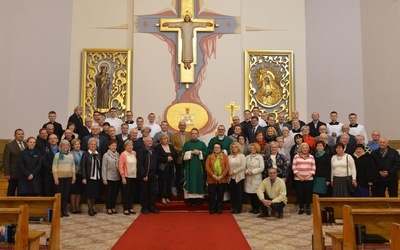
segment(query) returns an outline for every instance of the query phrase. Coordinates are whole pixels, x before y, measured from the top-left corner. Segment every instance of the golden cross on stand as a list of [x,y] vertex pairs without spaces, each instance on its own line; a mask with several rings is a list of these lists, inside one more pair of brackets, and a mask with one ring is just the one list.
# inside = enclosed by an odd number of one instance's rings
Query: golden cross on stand
[[235,106],[235,105],[234,101],[231,101],[229,105],[230,106],[225,106],[224,108],[225,110],[230,111],[230,122],[232,123],[233,121],[234,111],[236,111],[240,110],[240,106]]
[[160,31],[171,31],[178,32],[178,63],[180,66],[180,83],[186,83],[186,88],[188,88],[190,83],[194,83],[194,67],[197,63],[197,31],[208,32],[214,32],[214,27],[219,27],[214,23],[214,19],[210,18],[207,19],[203,18],[195,18],[194,0],[181,0],[180,18],[161,18],[159,23]]

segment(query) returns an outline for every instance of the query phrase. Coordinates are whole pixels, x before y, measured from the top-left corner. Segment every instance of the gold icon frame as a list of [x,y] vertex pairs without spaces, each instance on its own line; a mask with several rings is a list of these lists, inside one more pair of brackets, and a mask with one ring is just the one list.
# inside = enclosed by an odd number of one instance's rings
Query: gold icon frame
[[[104,115],[108,113],[109,109],[113,107],[117,108],[118,116],[120,118],[124,118],[126,111],[130,110],[131,102],[131,55],[132,53],[130,49],[83,49],[82,56],[81,104],[83,108],[83,117],[89,116],[93,117],[93,112],[98,111]],[[108,98],[109,99],[107,108],[100,108],[96,107],[97,95],[96,78],[100,71],[101,66],[108,66],[108,73],[111,81],[109,89]]]
[[[255,107],[259,107],[260,112],[265,112],[272,115],[277,119],[279,113],[285,113],[287,119],[294,108],[294,86],[293,51],[254,50],[245,50],[245,109],[251,110]],[[273,86],[266,89],[264,79],[268,79],[268,85]]]

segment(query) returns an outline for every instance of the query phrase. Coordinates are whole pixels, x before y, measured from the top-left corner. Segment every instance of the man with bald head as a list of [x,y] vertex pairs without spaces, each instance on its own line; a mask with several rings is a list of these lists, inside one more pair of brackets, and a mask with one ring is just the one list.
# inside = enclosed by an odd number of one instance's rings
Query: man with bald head
[[233,141],[231,138],[226,136],[225,133],[225,126],[223,125],[219,125],[217,129],[217,136],[211,138],[208,144],[208,154],[210,154],[213,152],[215,143],[218,142],[221,144],[223,152],[227,154],[225,155],[229,155],[230,153],[230,146]]
[[91,134],[90,134],[86,136],[82,139],[82,145],[81,150],[86,151],[88,150],[88,143],[89,139],[93,137],[97,139],[98,141],[98,145],[96,150],[97,150],[101,157],[103,154],[107,152],[108,148],[108,143],[107,138],[103,137],[105,136],[100,135],[100,126],[98,125],[93,125],[91,129]]
[[283,127],[287,127],[290,131],[291,129],[291,124],[289,124],[285,122],[286,116],[286,114],[282,112],[278,114],[278,123],[275,123],[273,126],[277,132],[278,134],[278,136],[282,136],[282,131],[281,131]]
[[175,182],[174,186],[176,187],[178,196],[182,196],[183,195],[183,191],[181,182],[183,173],[182,170],[182,157],[181,152],[184,144],[191,139],[191,137],[190,132],[186,132],[187,127],[186,123],[183,119],[182,121],[180,121],[178,125],[179,131],[171,135],[171,142],[170,142],[174,147],[178,154],[177,162],[176,162],[175,166],[176,170],[175,173],[176,175]]
[[[341,138],[343,134],[347,134],[349,138],[348,141],[349,150],[354,148],[357,143],[354,135],[350,134],[350,129],[349,125],[344,124],[341,128],[342,135],[338,136],[337,138],[337,142],[341,141]],[[354,152],[353,150],[352,152]]]
[[45,196],[54,196],[54,180],[52,172],[52,167],[54,156],[59,152],[58,145],[59,140],[56,134],[50,134],[48,137],[48,146],[47,146],[45,155],[43,156],[41,173],[42,181],[42,195]]
[[332,147],[335,146],[336,142],[335,144],[335,139],[331,136],[327,134],[327,126],[325,125],[321,125],[319,128],[319,136],[315,137],[315,140],[318,141],[320,140],[320,135],[322,134],[326,134],[327,136],[327,144]]
[[137,151],[137,178],[140,184],[140,200],[142,206],[141,213],[146,214],[150,212],[158,214],[160,212],[157,208],[155,204],[158,191],[157,170],[157,156],[153,148],[152,149],[153,140],[150,136],[143,138],[144,146]]
[[390,147],[387,138],[381,137],[379,140],[379,148],[373,151],[372,155],[378,167],[380,178],[375,184],[373,190],[373,196],[378,197],[385,197],[385,192],[387,188],[390,197],[398,197],[398,171],[400,167],[400,159],[398,151]]
[[326,126],[326,124],[325,123],[320,121],[319,118],[320,117],[318,112],[313,112],[311,116],[312,120],[312,121],[307,124],[309,127],[310,132],[309,134],[314,138],[320,135],[319,128],[319,127],[323,125]]
[[305,125],[306,125],[304,121],[303,123],[303,121],[299,119],[299,111],[295,110],[293,111],[292,112],[292,120],[288,121],[287,123],[291,125],[293,127],[292,121],[296,119],[298,120],[300,124],[300,128],[304,126]]
[[379,142],[380,136],[380,132],[376,130],[374,130],[371,135],[372,139],[372,141],[371,141],[366,145],[370,147],[372,151],[373,151],[379,148]]
[[234,128],[236,125],[240,125],[240,120],[239,116],[233,116],[232,121],[232,126],[228,129],[227,136],[229,136],[233,134],[234,134]]

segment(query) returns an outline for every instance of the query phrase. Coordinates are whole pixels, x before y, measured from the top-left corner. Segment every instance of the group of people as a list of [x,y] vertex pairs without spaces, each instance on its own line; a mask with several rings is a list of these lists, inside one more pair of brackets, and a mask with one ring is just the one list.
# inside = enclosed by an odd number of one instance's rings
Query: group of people
[[187,205],[201,204],[207,191],[210,214],[222,214],[224,198],[228,192],[230,197],[232,214],[241,213],[244,195],[249,198],[251,206],[250,212],[260,217],[275,216],[283,219],[283,209],[287,201],[287,193],[295,183],[299,213],[311,214],[310,206],[312,193],[328,196],[342,197],[355,196],[384,196],[387,188],[390,197],[398,197],[398,179],[397,172],[400,166],[400,158],[398,152],[388,146],[388,140],[380,136],[378,131],[372,132],[372,141],[368,142],[364,126],[357,124],[357,114],[349,114],[349,125],[338,122],[337,112],[331,112],[331,123],[320,122],[317,111],[311,115],[312,121],[307,124],[300,120],[298,111],[293,111],[291,121],[286,121],[287,114],[281,113],[277,117],[260,113],[258,107],[244,111],[244,122],[237,116],[233,117],[232,125],[227,132],[224,125],[218,125],[217,134],[206,144],[200,138],[199,129],[193,128],[188,132],[185,120],[178,123],[179,132],[168,132],[169,124],[165,121],[157,125],[153,112],[148,115],[148,125],[141,116],[134,120],[132,111],[125,112],[125,122],[118,118],[117,108],[111,108],[107,119],[98,112],[82,120],[82,107],[77,106],[69,119],[65,131],[57,121],[55,111],[49,112],[49,122],[43,125],[37,138],[30,137],[24,142],[24,130],[17,129],[14,135],[15,139],[5,146],[3,165],[5,176],[9,183],[7,195],[34,196],[52,196],[56,192],[62,195],[62,216],[68,216],[67,205],[70,199],[72,213],[80,213],[81,194],[86,198],[89,216],[95,216],[94,203],[100,196],[103,185],[106,191],[106,208],[109,215],[116,213],[117,194],[121,191],[124,215],[135,214],[133,205],[135,194],[139,193],[142,213],[160,213],[155,204],[158,196],[163,205],[171,204],[173,186],[178,195],[184,196]]

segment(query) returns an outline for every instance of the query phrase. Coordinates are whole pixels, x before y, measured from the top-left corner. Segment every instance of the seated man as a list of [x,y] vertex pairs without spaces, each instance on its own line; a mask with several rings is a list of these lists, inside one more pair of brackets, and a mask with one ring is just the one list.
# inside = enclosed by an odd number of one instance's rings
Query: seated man
[[262,181],[257,191],[258,198],[260,199],[263,205],[262,208],[263,212],[257,217],[269,217],[268,208],[271,208],[271,214],[276,215],[278,219],[283,218],[283,208],[287,202],[286,191],[286,187],[285,183],[281,178],[277,177],[277,170],[274,168],[270,168],[268,171],[268,177]]

